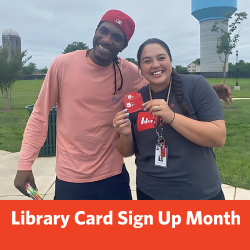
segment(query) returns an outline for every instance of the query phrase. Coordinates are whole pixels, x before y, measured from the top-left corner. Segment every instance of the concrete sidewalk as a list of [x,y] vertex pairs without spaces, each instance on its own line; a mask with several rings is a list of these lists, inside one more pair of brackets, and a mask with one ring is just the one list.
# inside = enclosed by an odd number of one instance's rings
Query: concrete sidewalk
[[[23,195],[15,188],[13,183],[17,168],[17,164],[18,160],[19,152],[15,153],[11,153],[4,151],[0,151],[0,169],[1,173],[0,180],[0,200],[27,200],[31,199]],[[55,167],[56,159],[55,157],[38,157],[33,166],[33,171],[38,189],[38,191],[45,200],[52,200],[54,196]],[[226,185],[223,184],[222,187],[224,193],[227,200],[250,200],[250,190],[241,189],[239,188]],[[135,181],[136,177],[136,170],[134,156],[125,159],[125,163],[129,172],[130,176],[130,184],[132,192],[133,198],[136,199],[136,185]]]

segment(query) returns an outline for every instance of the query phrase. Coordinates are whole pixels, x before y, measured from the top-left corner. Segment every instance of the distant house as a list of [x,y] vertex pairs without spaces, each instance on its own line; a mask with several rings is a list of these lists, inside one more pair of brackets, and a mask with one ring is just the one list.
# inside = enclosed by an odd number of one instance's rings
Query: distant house
[[190,63],[187,67],[188,72],[197,73],[195,72],[200,72],[200,65],[192,62],[193,63]]
[[36,72],[38,73],[34,73],[31,75],[32,79],[45,79],[46,75],[47,74]]

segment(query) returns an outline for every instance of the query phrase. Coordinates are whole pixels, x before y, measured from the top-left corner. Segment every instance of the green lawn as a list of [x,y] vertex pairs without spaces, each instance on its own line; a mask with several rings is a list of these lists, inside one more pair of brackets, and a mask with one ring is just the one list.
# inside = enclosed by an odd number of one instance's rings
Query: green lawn
[[25,106],[34,104],[35,103],[41,88],[43,80],[27,80],[25,81],[17,81],[14,85],[12,91],[12,106],[13,110],[10,112],[3,112],[3,105],[2,96],[0,99],[0,150],[5,150],[11,152],[16,152],[20,151],[23,133],[29,116],[29,112],[25,109]]
[[214,150],[219,168],[222,180],[224,184],[240,187],[246,189],[250,189],[250,118],[249,114],[250,106],[250,100],[236,100],[228,106],[224,107],[224,111],[227,128],[227,138],[225,146],[221,148],[215,148]]
[[[16,81],[12,89],[12,107],[14,110],[17,109],[23,109],[25,106],[34,104],[35,103],[41,88],[43,81],[44,80],[23,80],[21,81]],[[1,96],[0,101],[0,110],[3,109],[3,101]]]
[[[224,107],[224,111],[227,125],[227,141],[224,147],[214,149],[223,182],[226,184],[243,188],[250,189],[250,118],[249,114],[250,106],[250,100],[236,100],[229,106]],[[23,132],[29,116],[29,112],[23,108],[26,106],[34,104],[38,96],[43,80],[28,80],[26,81],[18,81],[14,84],[12,92],[12,104],[13,110],[9,112],[3,112],[3,105],[2,98],[0,98],[0,150],[5,150],[11,152],[16,152],[20,150]],[[239,79],[240,91],[234,91],[235,79],[226,79],[226,84],[231,87],[233,97],[250,97],[250,79]],[[223,79],[213,78],[209,78],[208,80],[210,84],[219,84]]]
[[[229,78],[227,79],[226,80],[226,85],[230,86],[232,92],[232,96],[235,98],[242,98],[246,97],[250,98],[250,78],[246,79],[238,79],[238,85],[239,85],[241,89],[240,91],[236,90],[234,90],[234,86],[236,85],[236,79],[234,78]],[[207,78],[207,81],[211,84],[218,84],[224,81],[223,80],[222,78]]]

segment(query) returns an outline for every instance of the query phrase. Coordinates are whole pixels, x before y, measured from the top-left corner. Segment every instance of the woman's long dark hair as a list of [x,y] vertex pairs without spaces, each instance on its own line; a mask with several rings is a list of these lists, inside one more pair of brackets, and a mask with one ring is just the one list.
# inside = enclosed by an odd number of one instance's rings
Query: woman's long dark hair
[[[190,115],[190,111],[188,107],[183,101],[183,94],[181,84],[181,79],[177,72],[176,73],[174,69],[172,66],[172,71],[171,76],[172,80],[172,84],[177,100],[182,108],[183,114],[187,116]],[[141,55],[143,50],[146,45],[156,43],[163,47],[166,51],[169,57],[171,62],[172,62],[172,58],[170,50],[167,44],[161,40],[156,38],[151,38],[142,43],[138,50],[137,55],[137,59],[139,68],[142,68],[140,67]]]

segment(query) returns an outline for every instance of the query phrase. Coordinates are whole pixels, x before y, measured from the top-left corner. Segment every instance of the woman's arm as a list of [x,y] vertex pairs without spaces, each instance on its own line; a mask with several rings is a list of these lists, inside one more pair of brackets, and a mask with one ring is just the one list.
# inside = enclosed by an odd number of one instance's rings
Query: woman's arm
[[129,157],[133,155],[134,155],[134,147],[133,143],[132,132],[131,134],[127,136],[121,135],[120,136],[116,143],[116,147],[119,153],[124,157]]
[[[149,110],[149,112],[156,116],[157,115],[163,118],[165,123],[171,123],[171,126],[178,132],[187,139],[194,143],[201,146],[208,147],[221,147],[225,144],[226,136],[226,128],[224,120],[217,120],[209,122],[203,121],[198,121],[173,112],[169,107],[166,102],[162,99],[156,99],[145,103],[145,110]],[[158,111],[155,110],[158,105]]]
[[179,114],[175,114],[175,118],[171,125],[174,129],[187,139],[198,145],[206,147],[221,147],[225,144],[226,138],[226,130],[225,121],[223,120],[217,120],[209,122],[199,121],[191,119]]
[[128,157],[133,155],[134,153],[133,137],[132,135],[131,124],[128,118],[128,113],[125,112],[127,111],[125,108],[125,110],[118,112],[115,117],[113,121],[114,128],[119,132],[120,136],[116,143],[116,147],[119,153],[124,157]]

